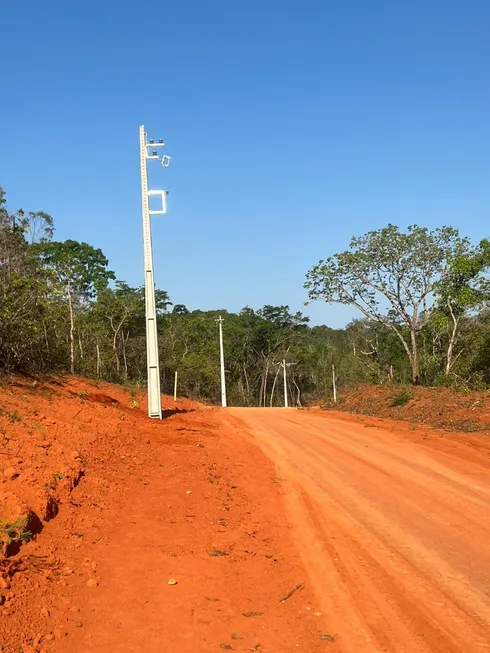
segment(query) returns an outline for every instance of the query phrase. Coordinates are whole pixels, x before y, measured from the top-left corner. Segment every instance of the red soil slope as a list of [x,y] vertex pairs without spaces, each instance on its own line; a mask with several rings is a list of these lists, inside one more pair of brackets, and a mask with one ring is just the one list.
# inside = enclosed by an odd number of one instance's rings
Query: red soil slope
[[[490,393],[485,391],[467,393],[447,388],[408,387],[378,386],[361,385],[343,391],[336,405],[329,401],[324,405],[325,409],[343,411],[431,425],[440,428],[469,432],[490,432]],[[409,400],[401,405],[393,405],[402,393]]]
[[253,444],[223,426],[219,410],[202,407],[186,399],[175,404],[167,398],[165,420],[148,421],[144,397],[107,384],[96,385],[82,379],[36,383],[19,380],[0,389],[0,509],[2,549],[0,556],[0,652],[86,653],[176,651],[183,653],[226,650],[272,652],[337,650],[306,580],[306,574],[283,512],[282,484],[273,466]]

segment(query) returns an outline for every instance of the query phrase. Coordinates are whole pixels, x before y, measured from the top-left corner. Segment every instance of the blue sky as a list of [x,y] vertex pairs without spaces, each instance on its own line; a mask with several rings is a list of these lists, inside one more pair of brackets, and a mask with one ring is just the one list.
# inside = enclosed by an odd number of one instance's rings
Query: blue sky
[[304,273],[320,259],[346,248],[351,237],[391,223],[456,226],[475,240],[488,235],[490,197],[490,38],[490,3],[486,0],[398,0],[302,0],[158,0],[84,0],[13,0],[2,3],[0,138],[0,183],[7,192],[10,209],[45,210],[55,217],[57,239],[75,238],[103,248],[119,278],[137,286],[143,281],[139,183],[138,126],[144,123],[151,138],[164,138],[173,161],[168,171],[155,166],[149,179],[153,187],[169,189],[168,214],[153,220],[156,283],[170,294],[173,301],[193,308],[238,310],[245,305],[286,304],[311,316],[312,322],[341,326],[355,313],[346,308],[319,304],[304,309]]

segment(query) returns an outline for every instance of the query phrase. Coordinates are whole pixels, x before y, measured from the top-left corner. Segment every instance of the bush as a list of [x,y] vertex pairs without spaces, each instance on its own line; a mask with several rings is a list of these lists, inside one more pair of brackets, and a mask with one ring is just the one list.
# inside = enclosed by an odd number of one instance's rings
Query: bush
[[393,396],[391,403],[391,407],[397,407],[402,406],[408,403],[412,398],[412,394],[407,390],[405,389]]

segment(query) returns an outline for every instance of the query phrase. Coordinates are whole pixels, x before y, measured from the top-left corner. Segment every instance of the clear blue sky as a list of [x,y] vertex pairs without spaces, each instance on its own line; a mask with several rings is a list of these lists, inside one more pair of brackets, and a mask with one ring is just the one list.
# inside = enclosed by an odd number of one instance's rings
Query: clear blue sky
[[[75,238],[103,248],[119,278],[137,286],[143,281],[139,185],[138,126],[145,123],[150,137],[164,138],[173,163],[168,170],[153,169],[152,186],[169,189],[168,216],[153,219],[156,284],[169,292],[173,301],[193,308],[238,310],[245,305],[286,304],[303,311],[305,272],[321,258],[346,248],[350,237],[392,222],[403,226],[415,222],[433,227],[445,224],[456,226],[475,240],[488,235],[490,196],[490,2],[486,0],[295,0],[118,0],[14,0],[2,3],[1,22],[0,184],[7,190],[10,209],[45,210],[55,217],[57,239]],[[341,326],[354,313],[344,308],[318,304],[305,310],[313,322]]]

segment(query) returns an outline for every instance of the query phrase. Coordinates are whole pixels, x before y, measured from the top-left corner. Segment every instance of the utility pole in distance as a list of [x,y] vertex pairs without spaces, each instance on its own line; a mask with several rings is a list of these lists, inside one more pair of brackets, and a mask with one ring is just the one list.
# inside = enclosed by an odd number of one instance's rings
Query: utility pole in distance
[[284,387],[284,402],[285,408],[289,408],[288,400],[287,379],[287,367],[293,365],[298,364],[296,363],[286,363],[286,359],[283,359],[282,363],[279,364],[282,365],[283,369]]
[[[163,147],[164,143],[161,139],[156,143],[152,140],[148,141],[144,126],[139,127],[142,212],[145,280],[145,308],[147,359],[148,411],[149,418],[162,419],[162,412],[160,386],[160,374],[158,348],[157,322],[154,279],[150,215],[166,214],[166,199],[167,191],[157,190],[148,191],[147,160],[160,160],[163,167],[168,167],[170,160],[169,155],[164,155],[160,158],[155,148]],[[156,210],[150,210],[150,196],[161,196],[161,208]]]
[[222,329],[223,319],[221,314],[217,320],[219,327],[219,333],[220,355],[220,365],[221,387],[221,399],[222,407],[227,407],[226,384],[224,358],[223,337],[223,333]]
[[286,362],[284,358],[283,360],[283,364],[284,386],[284,398],[285,408],[288,408],[288,398],[287,383],[287,379]]

